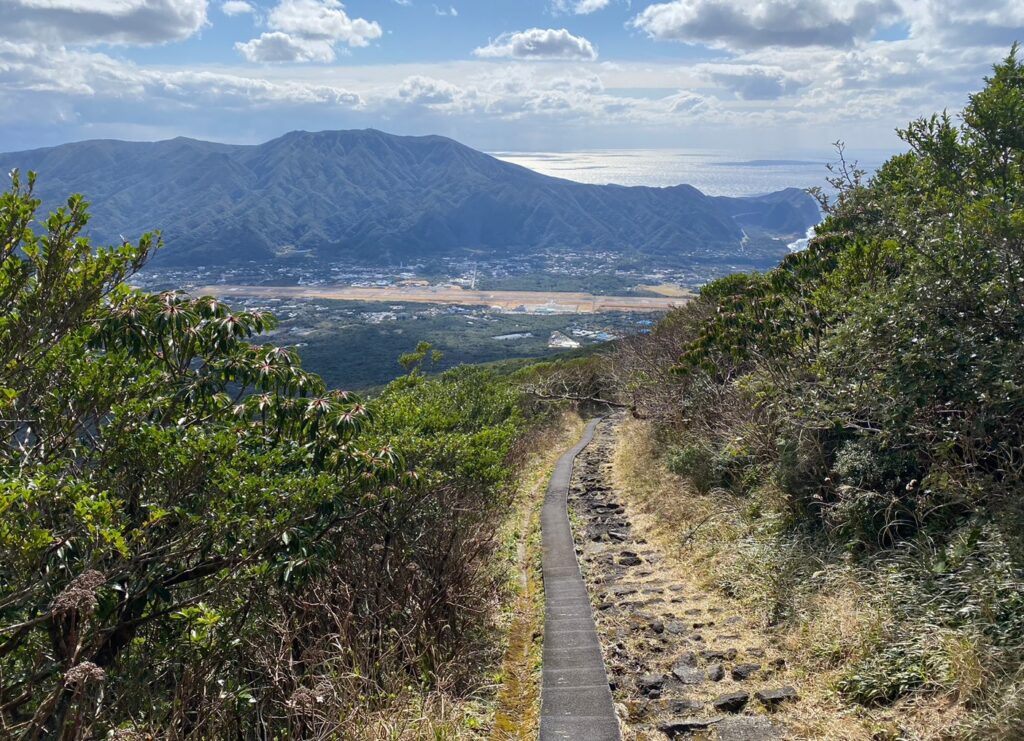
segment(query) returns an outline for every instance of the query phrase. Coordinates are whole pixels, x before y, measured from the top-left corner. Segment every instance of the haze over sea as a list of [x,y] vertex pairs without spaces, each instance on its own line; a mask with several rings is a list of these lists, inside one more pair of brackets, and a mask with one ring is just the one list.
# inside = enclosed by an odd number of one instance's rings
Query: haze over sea
[[[745,196],[762,194],[790,187],[807,188],[813,186],[825,186],[826,164],[834,158],[741,159],[729,154],[697,150],[593,150],[569,152],[492,152],[493,156],[549,175],[586,183],[654,186],[661,187],[688,183],[710,196]],[[871,171],[875,166],[873,156],[872,161],[862,161],[861,165]]]

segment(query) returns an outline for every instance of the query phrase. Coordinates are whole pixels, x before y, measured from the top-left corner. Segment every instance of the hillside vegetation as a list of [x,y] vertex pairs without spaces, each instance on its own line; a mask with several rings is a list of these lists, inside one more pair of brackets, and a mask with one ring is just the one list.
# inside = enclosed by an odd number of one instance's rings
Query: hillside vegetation
[[[1014,48],[956,119],[946,113],[914,121],[899,133],[910,149],[888,161],[870,180],[842,159],[834,168],[835,198],[821,198],[828,215],[806,251],[790,256],[768,273],[734,275],[705,286],[698,300],[670,314],[650,336],[627,340],[607,359],[536,369],[532,384],[557,396],[618,398],[653,429],[662,462],[686,485],[659,505],[678,522],[677,542],[702,560],[709,582],[757,609],[763,621],[800,648],[809,675],[821,674],[841,703],[879,721],[876,737],[1020,738],[1024,731],[1024,447],[1024,68]],[[928,719],[916,714],[942,706]]]
[[273,327],[273,318],[259,312],[234,312],[216,300],[169,293],[146,295],[124,285],[156,245],[155,239],[94,251],[80,235],[88,216],[81,196],[36,225],[37,200],[15,172],[11,189],[0,197],[0,664],[0,736],[7,738],[316,738],[433,735],[452,712],[444,697],[470,697],[484,680],[479,667],[500,659],[486,629],[508,578],[490,558],[510,502],[517,447],[530,428],[516,387],[488,371],[466,367],[427,379],[421,367],[430,360],[428,345],[402,359],[409,372],[366,403],[342,391],[330,391],[287,350],[257,343],[259,333]]

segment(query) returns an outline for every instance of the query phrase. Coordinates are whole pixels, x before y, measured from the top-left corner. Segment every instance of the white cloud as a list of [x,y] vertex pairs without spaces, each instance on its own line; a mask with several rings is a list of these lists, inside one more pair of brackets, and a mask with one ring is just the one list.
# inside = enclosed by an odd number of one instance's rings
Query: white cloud
[[349,47],[367,47],[371,41],[382,37],[382,28],[377,22],[351,17],[345,12],[344,5],[337,0],[281,0],[270,12],[266,23],[272,31],[250,41],[236,43],[235,47],[246,60],[253,62],[329,62],[335,59],[335,44],[345,44]]
[[335,54],[330,42],[317,39],[306,39],[278,31],[263,33],[259,37],[246,42],[238,42],[234,46],[247,61],[267,63],[298,62],[329,62],[334,60]]
[[3,19],[0,23],[0,37],[52,44],[70,43],[91,44],[101,43],[146,45],[186,39],[207,24],[207,0],[1,0]]
[[597,58],[597,51],[590,41],[583,37],[575,36],[565,29],[547,29],[533,28],[520,32],[503,34],[486,45],[475,50],[474,55],[484,58],[547,59],[563,59],[593,60]]
[[912,34],[917,37],[928,38],[957,47],[992,44],[1007,47],[1015,40],[1024,40],[1024,4],[1017,0],[901,0],[911,26]]
[[441,16],[456,17],[459,15],[458,11],[454,6],[450,6],[446,9],[435,4],[433,7],[436,15]]
[[707,106],[707,100],[704,96],[688,91],[682,91],[665,99],[669,110],[673,113],[692,113],[701,109]]
[[408,105],[421,106],[436,110],[455,111],[470,108],[476,95],[475,91],[467,90],[444,80],[419,75],[415,75],[405,79],[398,88],[397,97],[400,102]]
[[[49,127],[51,140],[89,135],[119,136],[146,122],[157,122],[168,131],[219,139],[268,137],[288,127],[376,126],[408,133],[439,131],[473,142],[487,136],[494,147],[539,146],[534,141],[586,146],[700,146],[785,148],[821,146],[841,137],[855,146],[893,146],[893,128],[935,110],[959,108],[1007,47],[953,46],[941,42],[941,27],[931,20],[930,30],[899,41],[860,41],[848,48],[776,46],[736,52],[704,64],[644,60],[592,63],[587,59],[556,59],[539,65],[529,57],[500,56],[444,62],[325,66],[209,66],[147,67],[68,45],[0,41],[0,126],[20,147],[40,140],[28,128]],[[342,49],[329,39],[312,39],[284,31],[266,29],[264,34],[240,46],[239,52],[252,61],[322,60]],[[921,14],[911,27],[925,29]],[[94,123],[108,128],[83,128]]]
[[552,8],[555,12],[568,13],[573,13],[579,15],[586,15],[606,8],[611,2],[611,0],[554,0]]
[[336,0],[283,0],[272,9],[268,17],[268,24],[271,29],[276,30],[310,39],[319,39],[345,43],[351,47],[366,47],[370,41],[381,38],[382,30],[378,23],[360,18],[352,18],[344,11],[344,5]]
[[255,13],[255,9],[250,3],[243,0],[227,0],[221,4],[221,12],[228,16],[232,16]]
[[128,101],[132,100],[165,108],[191,109],[200,104],[206,107],[309,105],[337,106],[354,109],[364,105],[361,96],[347,89],[332,85],[295,81],[286,81],[197,69],[168,70],[145,68],[104,54],[27,44],[16,44],[0,41],[0,94],[7,92],[55,97],[66,105],[73,105],[76,100]]
[[903,16],[895,0],[763,0],[752,3],[745,0],[673,0],[649,6],[631,21],[631,25],[658,40],[669,40],[735,49],[747,49],[774,46],[800,47],[809,46],[847,47],[859,40],[868,39],[878,29],[894,23]]
[[730,63],[732,64],[701,64],[697,69],[712,82],[734,92],[739,97],[746,100],[773,100],[794,93],[806,85],[807,81],[776,66]]

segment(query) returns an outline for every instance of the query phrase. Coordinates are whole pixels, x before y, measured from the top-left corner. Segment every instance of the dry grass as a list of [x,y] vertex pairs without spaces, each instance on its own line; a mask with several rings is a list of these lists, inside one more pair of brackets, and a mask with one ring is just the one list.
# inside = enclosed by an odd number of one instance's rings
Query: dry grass
[[477,693],[466,697],[439,688],[424,695],[411,686],[390,688],[394,699],[379,711],[356,709],[344,720],[344,739],[375,741],[496,739],[502,741],[536,738],[539,728],[541,651],[543,624],[543,588],[540,572],[540,542],[539,511],[550,475],[560,453],[579,438],[584,424],[578,414],[566,412],[527,441],[527,452],[519,463],[514,504],[498,534],[501,545],[492,564],[508,581],[490,630],[500,660],[480,682]]
[[636,286],[636,289],[649,292],[668,297],[693,299],[695,295],[692,291],[675,284],[667,283],[659,284],[641,284]]
[[755,495],[761,497],[761,519],[756,520],[747,513],[751,500],[719,490],[700,495],[683,479],[671,473],[660,460],[652,428],[644,422],[628,418],[620,428],[614,467],[615,486],[630,506],[634,527],[668,556],[663,567],[690,590],[701,590],[707,602],[753,618],[743,622],[744,640],[765,644],[787,660],[779,680],[797,687],[802,700],[778,712],[791,738],[841,740],[950,739],[965,715],[964,700],[985,682],[979,652],[967,638],[937,634],[950,666],[950,685],[960,693],[921,695],[885,708],[866,708],[845,703],[831,688],[842,672],[877,649],[892,616],[887,606],[891,595],[880,594],[843,563],[814,563],[807,553],[774,537],[762,514],[771,509],[770,499],[779,494],[768,489]]

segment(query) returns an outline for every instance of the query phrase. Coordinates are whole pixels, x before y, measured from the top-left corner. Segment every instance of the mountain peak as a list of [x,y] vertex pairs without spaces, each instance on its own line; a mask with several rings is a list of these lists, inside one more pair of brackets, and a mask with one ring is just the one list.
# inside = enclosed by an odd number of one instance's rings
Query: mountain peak
[[[237,260],[270,259],[277,253],[302,249],[327,258],[396,259],[473,250],[474,254],[522,254],[554,250],[632,252],[672,260],[727,260],[741,252],[751,257],[750,229],[778,238],[801,236],[818,217],[815,201],[803,193],[784,191],[757,199],[708,198],[690,185],[662,188],[589,185],[550,177],[496,159],[443,136],[399,136],[373,129],[354,130],[294,131],[260,145],[219,144],[181,137],[154,143],[105,141],[79,143],[0,156],[0,166],[39,171],[39,193],[48,208],[62,203],[70,192],[82,192],[93,204],[92,234],[98,241],[112,243],[122,234],[135,239],[143,230],[162,229],[167,247],[159,259],[166,261],[213,264]],[[784,242],[764,239],[757,258],[771,263],[785,253]]]

